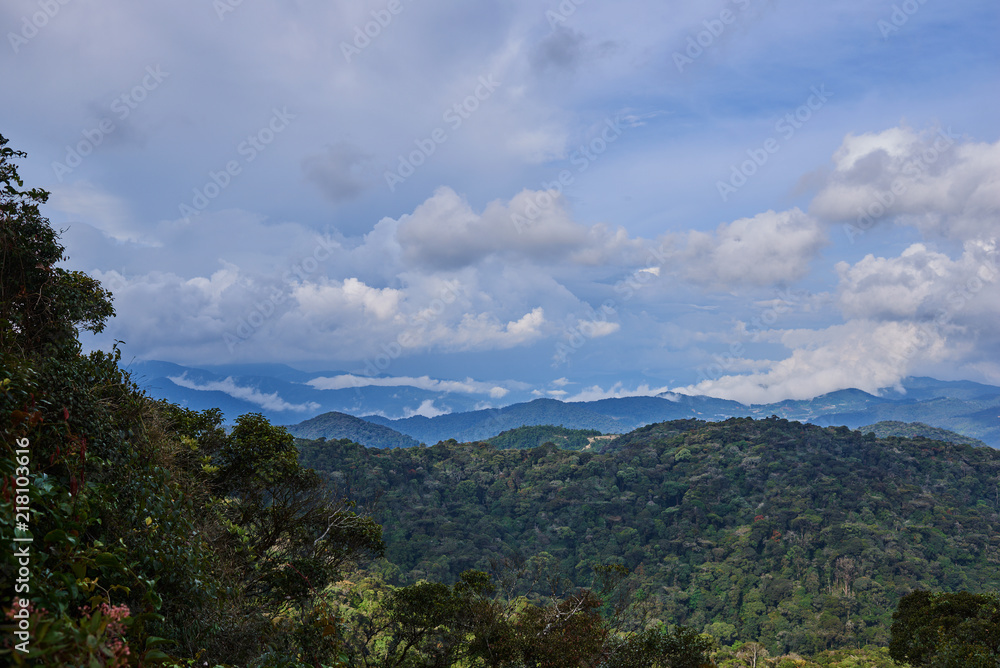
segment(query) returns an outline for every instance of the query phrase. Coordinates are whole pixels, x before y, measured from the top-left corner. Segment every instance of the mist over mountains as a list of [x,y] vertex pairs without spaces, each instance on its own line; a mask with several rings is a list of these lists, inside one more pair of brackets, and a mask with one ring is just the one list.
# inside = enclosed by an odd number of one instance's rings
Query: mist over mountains
[[[576,429],[593,429],[606,433],[625,433],[647,424],[685,418],[715,421],[735,417],[778,417],[826,426],[859,427],[885,421],[922,422],[1000,447],[1000,387],[965,381],[943,381],[925,377],[906,378],[899,389],[886,389],[875,395],[855,389],[844,389],[809,399],[747,405],[723,399],[664,392],[656,396],[618,396],[589,401],[570,401],[537,396],[543,392],[524,383],[441,380],[429,378],[361,378],[340,372],[304,372],[285,365],[231,365],[196,368],[151,361],[130,363],[126,368],[149,394],[197,410],[219,407],[230,422],[243,413],[258,412],[277,423],[293,425],[289,430],[302,437],[357,438],[367,446],[392,447],[454,439],[461,441],[482,440],[524,425],[553,425]],[[343,417],[328,416],[320,425],[313,418],[337,412]]]

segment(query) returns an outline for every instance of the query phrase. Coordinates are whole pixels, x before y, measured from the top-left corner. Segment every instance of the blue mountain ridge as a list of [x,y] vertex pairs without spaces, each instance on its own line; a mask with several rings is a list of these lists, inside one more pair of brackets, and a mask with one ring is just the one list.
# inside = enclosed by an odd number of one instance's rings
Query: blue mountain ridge
[[161,398],[195,410],[220,408],[229,424],[244,413],[260,413],[275,423],[295,426],[327,413],[343,413],[399,432],[401,444],[411,439],[430,444],[454,438],[459,441],[482,440],[516,427],[548,424],[578,429],[596,429],[604,433],[624,433],[649,423],[688,418],[714,421],[743,416],[762,418],[773,415],[823,426],[845,426],[856,428],[882,421],[921,422],[984,441],[990,446],[1000,448],[1000,388],[970,381],[943,381],[926,377],[906,378],[899,389],[888,388],[875,395],[856,389],[843,389],[809,399],[750,405],[723,399],[667,393],[657,396],[642,396],[571,402],[548,398],[533,398],[528,391],[511,391],[504,399],[508,405],[489,409],[481,406],[497,401],[486,396],[405,386],[368,386],[329,390],[316,389],[309,381],[344,374],[340,371],[305,372],[282,364],[226,365],[191,367],[160,361],[140,361],[123,365],[137,384],[155,398]]

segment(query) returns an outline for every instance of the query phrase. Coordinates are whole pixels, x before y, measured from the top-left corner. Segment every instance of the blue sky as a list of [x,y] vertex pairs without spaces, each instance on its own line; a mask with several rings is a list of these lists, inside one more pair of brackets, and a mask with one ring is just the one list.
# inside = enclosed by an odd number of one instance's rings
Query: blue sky
[[29,156],[21,171],[27,182],[53,192],[46,213],[63,234],[70,266],[96,275],[115,292],[118,316],[92,348],[124,340],[126,356],[195,365],[282,362],[306,369],[530,386],[542,395],[573,399],[677,389],[755,403],[805,397],[852,386],[874,392],[913,374],[1000,384],[999,290],[1000,130],[997,120],[1000,7],[988,0],[822,3],[752,0],[712,2],[430,2],[418,1],[238,3],[234,1],[115,4],[84,0],[9,0],[0,9],[0,70],[8,92],[0,112],[0,131]]

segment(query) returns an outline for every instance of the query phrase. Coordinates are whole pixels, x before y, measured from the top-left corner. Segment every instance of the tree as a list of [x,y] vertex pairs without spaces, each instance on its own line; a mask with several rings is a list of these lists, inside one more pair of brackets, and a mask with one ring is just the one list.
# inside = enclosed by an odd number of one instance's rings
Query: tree
[[525,560],[518,555],[492,562],[493,576],[477,571],[463,572],[463,596],[462,615],[466,622],[469,635],[467,655],[491,668],[510,668],[523,666],[551,668],[572,667],[596,663],[602,654],[608,631],[599,611],[606,601],[592,590],[568,588],[568,582],[560,576],[553,558],[546,552]]
[[678,626],[669,631],[664,627],[644,630],[612,643],[608,656],[602,664],[602,668],[703,668],[713,666],[710,653],[715,647],[715,640],[683,626]]
[[908,662],[915,666],[927,666],[935,668],[995,668],[1000,662],[1000,598],[995,594],[977,595],[966,592],[947,594],[919,590],[902,597],[894,614],[889,648],[890,656],[898,662]]
[[[182,659],[223,660],[233,665],[321,665],[337,656],[338,622],[321,590],[351,562],[382,552],[381,527],[351,504],[332,495],[316,473],[300,466],[291,436],[256,414],[242,417],[231,434],[224,433],[221,411],[194,412],[147,398],[120,368],[120,351],[81,354],[80,329],[99,332],[114,313],[110,294],[93,278],[55,266],[66,257],[57,233],[39,211],[48,194],[39,189],[25,189],[13,161],[25,153],[10,150],[0,135],[0,482],[0,529],[5,536],[31,535],[30,589],[0,613],[19,616],[18,631],[0,640],[0,662],[16,665],[108,665],[111,656],[149,665],[170,659],[161,648],[168,648]],[[9,583],[26,565],[11,549],[0,555],[0,582]],[[28,654],[14,649],[15,642],[31,646]]]
[[244,548],[248,595],[266,600],[305,599],[325,587],[344,566],[366,556],[381,556],[384,552],[381,526],[369,517],[353,512],[354,504],[334,496],[315,472],[300,465],[293,438],[283,427],[273,426],[261,414],[247,414],[239,417],[231,433],[218,447],[209,465],[213,490],[222,500],[222,513],[240,539]]
[[39,211],[39,206],[47,201],[49,193],[37,188],[25,190],[13,159],[25,157],[25,153],[7,148],[8,140],[0,134],[0,350],[24,354],[40,352],[49,345],[70,346],[76,353],[76,328],[81,327],[96,333],[102,331],[106,320],[114,315],[110,293],[102,288],[99,282],[81,272],[70,271],[54,266],[64,259],[64,248],[58,241],[58,235]]
[[743,644],[737,652],[737,656],[741,659],[745,661],[750,668],[758,668],[758,664],[769,656],[767,649],[759,643],[755,642],[749,642]]

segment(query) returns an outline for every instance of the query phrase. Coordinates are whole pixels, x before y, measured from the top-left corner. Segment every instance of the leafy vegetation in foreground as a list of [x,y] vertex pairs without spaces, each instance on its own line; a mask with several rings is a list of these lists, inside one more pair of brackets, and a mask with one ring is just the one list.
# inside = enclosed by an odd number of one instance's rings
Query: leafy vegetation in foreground
[[318,475],[300,466],[291,435],[256,415],[244,415],[227,434],[219,411],[193,412],[145,397],[119,368],[119,352],[82,354],[77,328],[99,332],[113,312],[110,294],[87,275],[58,268],[64,249],[39,209],[48,193],[23,189],[13,161],[19,157],[0,136],[0,435],[0,525],[5,536],[30,539],[0,553],[0,574],[7,625],[0,643],[0,661],[9,665],[95,666],[158,665],[175,657],[260,666],[311,664],[336,656],[339,639],[334,608],[321,591],[352,562],[382,553],[381,526],[331,495]]
[[925,591],[917,591],[903,597],[893,618],[892,635],[889,651],[891,657],[900,662],[909,662],[917,666],[938,666],[946,668],[996,668],[1000,663],[1000,598],[997,594],[987,595],[974,595],[967,592],[952,594],[935,594]]

